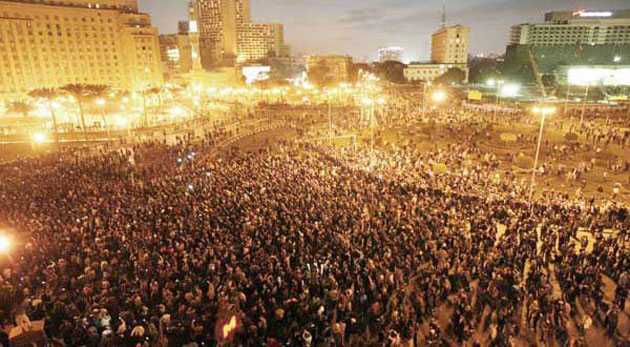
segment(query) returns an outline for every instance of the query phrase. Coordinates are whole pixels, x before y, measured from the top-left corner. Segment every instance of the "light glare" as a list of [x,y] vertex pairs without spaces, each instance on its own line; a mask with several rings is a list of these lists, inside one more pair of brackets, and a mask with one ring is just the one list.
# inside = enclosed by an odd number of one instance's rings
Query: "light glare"
[[8,253],[11,247],[11,242],[7,235],[0,235],[0,253]]

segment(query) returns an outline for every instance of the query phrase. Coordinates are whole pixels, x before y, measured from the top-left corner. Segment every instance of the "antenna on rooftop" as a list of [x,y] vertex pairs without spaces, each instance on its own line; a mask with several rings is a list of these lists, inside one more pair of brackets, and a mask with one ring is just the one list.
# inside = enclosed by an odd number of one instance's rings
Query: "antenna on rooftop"
[[445,28],[447,23],[446,5],[446,0],[444,0],[443,3],[443,8],[441,21],[440,28]]

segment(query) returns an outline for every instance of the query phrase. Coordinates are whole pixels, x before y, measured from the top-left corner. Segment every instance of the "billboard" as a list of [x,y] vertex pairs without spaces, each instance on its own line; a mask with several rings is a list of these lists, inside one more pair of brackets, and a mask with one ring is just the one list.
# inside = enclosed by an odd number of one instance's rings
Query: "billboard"
[[242,68],[242,73],[245,78],[248,85],[250,85],[257,81],[268,80],[270,75],[271,70],[270,66],[251,66]]
[[483,95],[481,92],[472,90],[474,91],[468,91],[468,100],[472,100],[481,101],[483,97]]
[[573,85],[588,86],[586,85],[595,86],[630,86],[630,66],[618,67],[585,67],[570,67],[567,71],[567,77],[569,84]]

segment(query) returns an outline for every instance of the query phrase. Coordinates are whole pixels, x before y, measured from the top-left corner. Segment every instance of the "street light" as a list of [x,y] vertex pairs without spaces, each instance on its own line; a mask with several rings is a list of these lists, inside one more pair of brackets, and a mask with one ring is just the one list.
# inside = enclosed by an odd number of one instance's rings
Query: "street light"
[[4,235],[0,235],[0,253],[4,253],[5,254],[9,252],[12,246],[12,243],[8,236]]
[[520,89],[520,86],[515,84],[504,84],[500,89],[500,96],[509,97],[513,97],[517,96]]
[[547,115],[551,115],[555,113],[555,108],[551,107],[535,107],[532,111],[536,114],[541,114],[541,123],[536,152],[535,157],[534,164],[532,172],[532,178],[530,190],[530,196],[529,200],[530,204],[533,196],[537,168],[539,157],[542,140],[543,131],[544,129],[544,125]]
[[387,114],[386,114],[387,109],[385,105],[386,105],[387,100],[383,97],[381,97],[376,101],[378,105],[383,106],[381,112],[383,122],[385,122]]
[[373,166],[374,162],[374,143],[375,135],[374,122],[375,106],[376,102],[373,100],[369,98],[364,98],[363,100],[363,104],[367,106],[371,106],[370,120],[371,124],[371,161],[370,166]]
[[446,93],[445,93],[442,91],[435,91],[437,92],[433,93],[432,97],[435,103],[440,103],[446,100]]
[[426,96],[427,90],[427,86],[431,86],[431,82],[428,81],[424,83],[423,88],[423,102],[422,117],[423,121],[425,119],[426,111],[426,103],[427,99]]
[[586,84],[584,99],[583,104],[581,115],[580,124],[580,128],[583,124],[588,100],[589,89],[590,87],[590,82]]
[[40,144],[43,143],[47,141],[47,135],[41,132],[37,132],[32,135],[33,142]]

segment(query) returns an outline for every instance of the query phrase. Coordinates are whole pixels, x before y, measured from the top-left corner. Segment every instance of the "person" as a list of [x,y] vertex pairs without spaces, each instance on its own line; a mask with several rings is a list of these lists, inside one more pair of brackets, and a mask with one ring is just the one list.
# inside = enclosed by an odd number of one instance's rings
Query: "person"
[[606,332],[609,338],[611,338],[615,337],[617,329],[619,319],[618,315],[618,311],[617,307],[613,305],[608,311],[606,314],[605,318],[605,322]]
[[[627,228],[627,207],[572,200],[567,195],[551,193],[529,200],[529,185],[510,173],[498,183],[489,172],[499,170],[499,159],[466,136],[459,145],[419,152],[415,144],[399,145],[381,142],[374,151],[276,139],[276,149],[264,148],[246,153],[236,150],[218,151],[216,145],[230,139],[226,131],[206,132],[201,140],[186,135],[172,144],[151,140],[133,145],[133,164],[129,161],[130,150],[102,151],[82,158],[61,153],[18,161],[0,167],[0,225],[13,229],[23,242],[11,255],[17,260],[1,278],[12,294],[9,307],[12,317],[18,304],[30,318],[45,320],[48,337],[72,346],[141,342],[153,346],[178,346],[231,338],[236,345],[302,344],[310,335],[310,345],[381,345],[406,341],[411,335],[435,345],[466,340],[468,325],[478,321],[483,328],[473,336],[482,343],[504,343],[513,337],[520,342],[542,332],[546,340],[555,323],[554,291],[557,287],[575,313],[584,303],[598,302],[588,313],[600,315],[611,300],[597,296],[605,276],[618,288],[624,289],[621,279],[629,264],[628,246],[613,239],[598,238],[589,250],[581,248],[574,241],[579,229],[588,228],[596,234],[605,228]],[[455,132],[478,121],[471,117],[461,125],[450,111],[443,119]],[[235,318],[226,335],[217,323],[227,315]],[[523,307],[530,307],[530,331],[520,321]],[[575,334],[560,323],[556,329]],[[601,330],[602,323],[592,321],[588,323]]]

